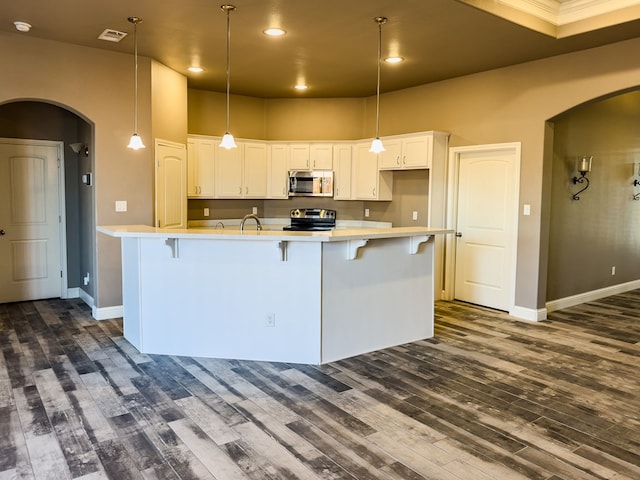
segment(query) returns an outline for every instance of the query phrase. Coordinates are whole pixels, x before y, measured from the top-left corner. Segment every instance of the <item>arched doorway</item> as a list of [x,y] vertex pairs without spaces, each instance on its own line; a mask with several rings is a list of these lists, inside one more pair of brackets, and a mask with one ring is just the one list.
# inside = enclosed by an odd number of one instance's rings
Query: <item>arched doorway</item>
[[[0,137],[8,138],[45,140],[62,142],[64,146],[62,153],[64,157],[64,198],[66,250],[66,265],[61,266],[65,269],[67,283],[60,294],[64,297],[82,297],[88,304],[93,304],[95,269],[95,197],[93,183],[90,179],[94,170],[93,137],[93,125],[78,114],[66,108],[47,102],[32,100],[17,100],[0,105]],[[71,148],[72,143],[78,152]]]

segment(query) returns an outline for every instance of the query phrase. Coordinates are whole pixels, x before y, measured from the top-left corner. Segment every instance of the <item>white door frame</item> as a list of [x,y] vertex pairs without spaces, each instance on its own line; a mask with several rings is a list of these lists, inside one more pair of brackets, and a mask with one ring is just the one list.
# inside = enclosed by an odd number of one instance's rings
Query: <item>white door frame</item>
[[[504,143],[453,147],[449,149],[447,192],[448,190],[446,229],[457,230],[457,226],[459,175],[460,158],[462,154],[472,152],[503,151],[512,151],[516,160],[514,175],[517,180],[514,184],[514,197],[513,222],[515,233],[512,240],[514,244],[512,249],[511,270],[512,280],[509,286],[509,312],[513,312],[515,305],[515,284],[517,264],[517,241],[519,205],[521,149],[521,142]],[[443,296],[443,300],[453,300],[455,293],[455,271],[456,249],[457,244],[455,235],[447,235],[445,242],[445,270]]]
[[70,298],[67,279],[68,278],[67,265],[66,221],[65,171],[64,154],[64,142],[60,141],[37,140],[33,139],[5,138],[0,138],[0,143],[5,144],[28,145],[53,147],[57,147],[58,159],[57,158],[58,186],[59,233],[60,245],[60,267],[61,271],[60,282],[60,298]]

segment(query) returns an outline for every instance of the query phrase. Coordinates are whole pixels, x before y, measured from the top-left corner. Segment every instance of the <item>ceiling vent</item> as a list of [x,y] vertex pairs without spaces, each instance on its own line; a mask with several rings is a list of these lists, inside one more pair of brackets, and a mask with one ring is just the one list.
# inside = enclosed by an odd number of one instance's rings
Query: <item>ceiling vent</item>
[[113,29],[106,29],[97,37],[102,40],[118,43],[125,37],[127,36],[127,33],[118,31]]

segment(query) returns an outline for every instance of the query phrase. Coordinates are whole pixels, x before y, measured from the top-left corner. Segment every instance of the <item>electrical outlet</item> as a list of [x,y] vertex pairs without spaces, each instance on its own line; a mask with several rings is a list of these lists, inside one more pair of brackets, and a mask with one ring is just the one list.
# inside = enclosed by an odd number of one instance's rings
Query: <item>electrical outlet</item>
[[364,217],[369,217],[370,211],[368,208],[365,208],[364,213]]
[[418,219],[418,213],[417,211],[413,211],[412,217],[413,221],[417,221]]
[[127,210],[127,201],[116,201],[115,204],[115,211],[118,212],[126,212]]
[[256,215],[258,214],[258,208],[256,207],[252,207],[252,213]]
[[208,207],[204,207],[203,211],[203,215],[206,217],[210,216],[209,215],[209,209]]
[[275,327],[275,313],[268,313],[265,320],[265,326],[268,327]]
[[89,285],[90,281],[90,274],[88,271],[86,275],[83,279],[83,282],[85,286]]
[[611,268],[611,274],[613,277],[616,273],[616,268],[617,267],[613,266]]

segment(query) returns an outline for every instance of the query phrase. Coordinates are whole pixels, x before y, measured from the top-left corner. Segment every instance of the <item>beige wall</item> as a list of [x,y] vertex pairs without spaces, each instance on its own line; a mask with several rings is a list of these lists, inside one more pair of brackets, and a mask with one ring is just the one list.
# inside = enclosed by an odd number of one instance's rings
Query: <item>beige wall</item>
[[[585,101],[616,91],[637,86],[640,75],[640,38],[604,47],[529,63],[382,95],[381,104],[381,135],[434,129],[451,132],[451,146],[521,141],[522,145],[520,202],[532,205],[532,215],[519,217],[516,305],[533,309],[543,307],[545,298],[546,278],[539,278],[539,272],[546,270],[547,240],[543,227],[542,202],[546,120]],[[96,224],[133,223],[151,223],[153,215],[151,149],[135,152],[125,148],[132,129],[133,75],[131,56],[36,39],[25,35],[0,33],[0,60],[4,66],[0,94],[0,103],[17,99],[42,99],[68,108],[95,125]],[[320,100],[265,100],[233,96],[232,101],[231,129],[238,138],[302,138],[317,132],[318,140],[341,133],[341,138],[371,136],[374,130],[372,99]],[[97,243],[98,306],[119,305],[121,301],[118,241],[99,235]],[[219,134],[224,128],[224,95],[189,90],[188,119],[190,133]],[[146,143],[151,142],[151,61],[142,57],[140,64],[139,131]],[[128,200],[130,208],[127,213],[115,213],[114,200]],[[317,109],[327,102],[326,114],[340,117],[318,118]]]
[[[151,168],[152,162],[152,148],[136,152],[125,148],[133,129],[133,65],[131,56],[38,39],[26,35],[0,33],[0,63],[3,67],[2,81],[0,87],[0,103],[20,99],[41,100],[61,106],[77,114],[94,126],[93,150],[94,154],[95,202],[95,221],[98,225],[151,223],[153,217]],[[120,241],[99,234],[96,240],[96,271],[94,301],[97,307],[121,305]],[[150,59],[141,58],[139,73],[139,109],[138,130],[147,144],[151,141],[150,118]],[[114,200],[128,200],[129,212],[115,213]]]
[[[196,134],[222,136],[226,129],[226,94],[193,89],[189,89],[188,94],[188,116],[189,134]],[[264,100],[245,96],[230,95],[230,131],[236,138],[265,139],[265,125]]]
[[[640,202],[632,198],[640,189],[633,186],[634,175],[634,163],[640,161],[640,137],[637,132],[640,121],[640,91],[634,91],[577,108],[555,120],[553,169],[551,191],[549,260],[547,300],[555,300],[619,284],[638,280],[640,273],[640,256],[638,250],[640,235]],[[593,156],[593,169],[587,176],[590,180],[590,188],[579,195],[579,200],[573,200],[572,195],[585,185],[573,185],[572,178],[577,175],[576,160],[583,155]],[[616,268],[615,275],[611,275],[612,266]]]

